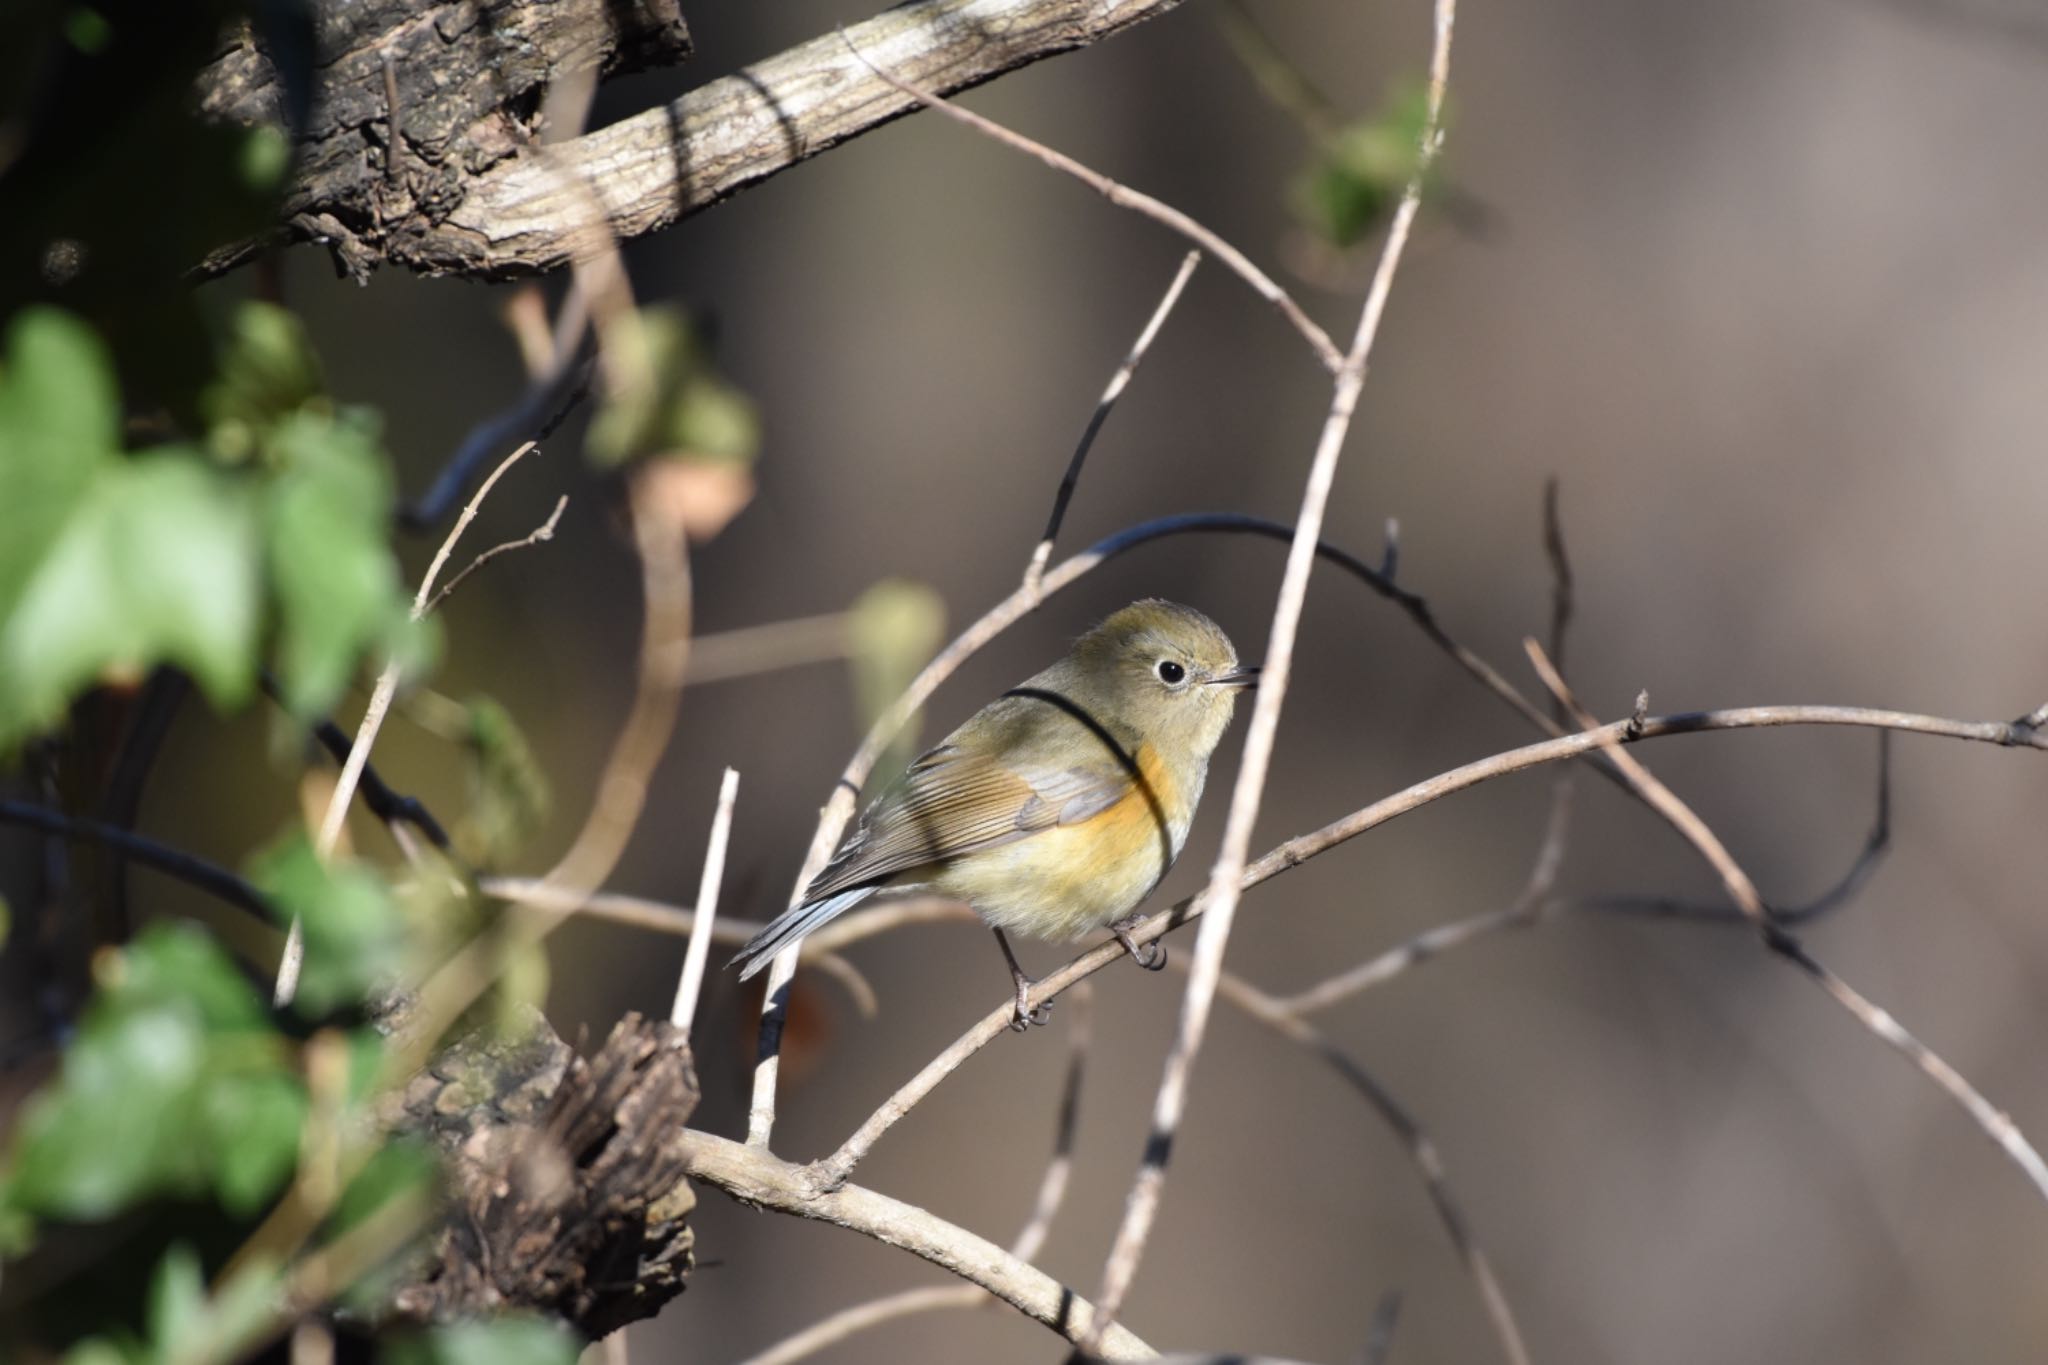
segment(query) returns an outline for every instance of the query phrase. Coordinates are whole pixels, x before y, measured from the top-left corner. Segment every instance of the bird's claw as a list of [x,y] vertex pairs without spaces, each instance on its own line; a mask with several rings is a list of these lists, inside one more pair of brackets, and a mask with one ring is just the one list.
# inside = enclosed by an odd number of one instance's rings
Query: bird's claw
[[1020,993],[1016,1003],[1014,1015],[1009,1025],[1010,1030],[1017,1033],[1023,1033],[1033,1026],[1044,1026],[1049,1024],[1052,1007],[1052,1002],[1044,1002],[1034,1007],[1030,1006],[1027,995]]
[[1165,967],[1167,960],[1167,950],[1165,945],[1157,941],[1143,945],[1137,944],[1127,928],[1112,926],[1113,933],[1135,963],[1144,970],[1159,971]]

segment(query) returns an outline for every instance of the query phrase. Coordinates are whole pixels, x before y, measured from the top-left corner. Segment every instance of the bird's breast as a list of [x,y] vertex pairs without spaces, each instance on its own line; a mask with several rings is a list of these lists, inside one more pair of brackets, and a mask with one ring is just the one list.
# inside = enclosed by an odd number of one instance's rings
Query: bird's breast
[[958,858],[933,880],[941,890],[966,900],[993,926],[1038,937],[1073,939],[1132,911],[1170,867],[1185,842],[1203,778],[1178,779],[1148,746],[1139,746],[1134,756],[1139,779],[1125,796],[1086,820],[1048,829],[1021,840]]

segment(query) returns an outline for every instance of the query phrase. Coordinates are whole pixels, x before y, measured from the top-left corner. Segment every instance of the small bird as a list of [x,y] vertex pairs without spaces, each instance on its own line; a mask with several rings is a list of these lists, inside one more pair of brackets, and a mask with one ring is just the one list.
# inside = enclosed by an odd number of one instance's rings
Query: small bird
[[988,704],[910,766],[902,783],[870,806],[858,827],[796,905],[767,925],[733,958],[745,980],[792,944],[877,892],[934,894],[964,900],[993,928],[1017,990],[1014,1030],[1046,1022],[1050,1005],[1030,1006],[1031,979],[1020,969],[1004,931],[1068,940],[1107,926],[1141,966],[1155,971],[1166,963],[1163,944],[1143,952],[1130,936],[1135,908],[1164,876],[1183,847],[1204,787],[1209,761],[1231,719],[1238,691],[1255,686],[1259,669],[1241,667],[1233,644],[1219,627],[1196,609],[1150,598],[1120,609],[1080,638],[1066,657]]

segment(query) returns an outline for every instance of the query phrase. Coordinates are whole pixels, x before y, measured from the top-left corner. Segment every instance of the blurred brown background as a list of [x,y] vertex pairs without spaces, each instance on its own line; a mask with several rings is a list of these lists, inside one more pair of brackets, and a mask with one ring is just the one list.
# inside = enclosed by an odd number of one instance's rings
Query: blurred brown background
[[[1401,518],[1404,576],[1454,632],[1521,679],[1519,640],[1546,618],[1539,491],[1557,473],[1580,587],[1572,676],[1607,716],[1647,686],[1655,709],[1835,701],[2005,719],[2048,698],[2040,437],[2048,292],[2048,18],[1872,0],[1472,3],[1460,12],[1447,172],[1491,214],[1483,234],[1429,216],[1400,279],[1330,514],[1329,538],[1374,557],[1385,518]],[[2022,1361],[2048,1354],[2048,1214],[2016,1171],[1921,1077],[1739,930],[1576,917],[1464,948],[1322,1018],[1427,1125],[1541,1362]],[[887,575],[936,584],[958,628],[1014,585],[1087,411],[1181,256],[1181,242],[1024,159],[927,115],[858,140],[628,251],[638,295],[700,309],[766,421],[761,497],[695,564],[703,631],[836,610]],[[1154,1344],[1353,1360],[1383,1290],[1406,1295],[1392,1358],[1407,1365],[1498,1359],[1478,1303],[1396,1141],[1312,1060],[1221,1009],[1128,1322]],[[2048,772],[2036,755],[1901,739],[1893,853],[1874,886],[1810,935],[1815,952],[1952,1060],[2039,1141],[2048,1137],[2040,835]],[[557,819],[528,862],[543,869],[571,832],[629,690],[637,585],[613,515],[566,432],[489,503],[477,544],[523,533],[571,493],[559,540],[498,562],[452,602],[444,687],[492,691],[516,711],[557,783]],[[1188,210],[1268,263],[1286,258],[1298,132],[1250,86],[1200,0],[1106,45],[1004,78],[967,102]],[[1063,547],[1172,511],[1227,508],[1292,519],[1327,389],[1280,320],[1214,264],[1204,267],[1093,455]],[[1356,583],[1318,573],[1256,850],[1446,767],[1522,742],[1526,732]],[[858,724],[844,668],[825,665],[693,690],[646,823],[612,885],[681,902],[692,896],[720,765],[744,772],[725,908],[761,918],[779,907]],[[1431,925],[1511,900],[1540,838],[1548,781],[1542,773],[1489,786],[1375,832],[1250,895],[1230,966],[1285,992]],[[303,251],[286,274],[344,396],[383,405],[413,491],[473,421],[511,401],[523,381],[491,289],[387,275],[356,291]],[[630,1339],[635,1360],[733,1360],[858,1299],[945,1278],[895,1250],[705,1194],[693,1289]],[[1667,739],[1641,753],[1715,824],[1773,897],[1795,901],[1831,882],[1861,843],[1873,799],[1875,740],[1857,731]],[[856,948],[886,1005],[863,1024],[831,984],[811,986],[827,1035],[784,1099],[777,1150],[818,1157],[1005,989],[985,933],[940,925]],[[990,1047],[882,1143],[858,1179],[1005,1242],[1025,1215],[1050,1141],[1065,1038],[1055,1027]],[[1075,1185],[1042,1264],[1088,1294],[1122,1205],[1184,978],[1119,967],[1101,975]],[[1095,574],[988,650],[938,695],[924,733],[935,737],[1116,604],[1157,593],[1204,607],[1257,657],[1281,563],[1277,545],[1234,538],[1150,546]],[[1427,4],[1261,4],[1274,36],[1352,112],[1367,112],[1427,54]],[[590,924],[559,935],[550,1011],[565,1035],[667,1005],[683,943]],[[1566,888],[1714,893],[1679,840],[1600,782],[1582,780]],[[865,14],[843,4],[693,5],[694,65],[606,87],[601,122]],[[1056,1361],[1063,1345],[1012,1314],[924,1316],[853,1340],[830,1360]],[[217,738],[187,716],[143,828],[227,853],[273,832],[290,792],[231,831],[201,822]],[[740,1134],[752,1025],[724,974],[699,1017],[707,1129]],[[452,804],[460,794],[443,748],[401,723],[378,749],[387,776]],[[1200,884],[1222,822],[1213,796],[1166,895]],[[1301,287],[1314,313],[1348,336],[1356,296]]]

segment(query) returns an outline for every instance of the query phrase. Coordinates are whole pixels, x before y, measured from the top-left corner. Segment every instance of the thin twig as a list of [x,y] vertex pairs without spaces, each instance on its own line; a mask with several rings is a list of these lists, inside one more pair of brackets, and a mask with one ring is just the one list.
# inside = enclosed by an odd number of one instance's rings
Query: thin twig
[[[1889,849],[1891,788],[1890,773],[1891,730],[1878,730],[1878,775],[1875,816],[1861,848],[1843,874],[1829,887],[1808,901],[1788,906],[1766,901],[1775,921],[1782,926],[1799,925],[1826,916],[1857,896],[1875,873]],[[1740,910],[1725,903],[1651,895],[1600,894],[1552,902],[1553,909],[1742,925],[1749,923]]]
[[267,923],[272,922],[272,906],[254,886],[223,867],[118,826],[73,817],[33,803],[0,798],[0,823],[19,825],[65,839],[97,844],[123,857],[198,888],[226,902],[253,913]]
[[1522,1334],[1491,1264],[1479,1246],[1461,1207],[1451,1192],[1445,1167],[1433,1142],[1406,1108],[1365,1068],[1289,1006],[1226,972],[1218,979],[1221,996],[1255,1020],[1317,1056],[1359,1094],[1391,1128],[1416,1169],[1439,1220],[1476,1287],[1506,1360],[1512,1365],[1531,1365]]
[[1116,206],[1130,209],[1171,229],[1217,258],[1285,317],[1310,346],[1327,371],[1336,374],[1346,362],[1329,335],[1304,312],[1292,296],[1226,240],[1174,207],[1114,180],[1037,141],[1003,127],[920,86],[902,80],[862,55],[848,32],[840,34],[853,54],[883,81],[945,115],[1090,186]]
[[480,553],[475,559],[439,590],[427,605],[426,612],[431,613],[471,575],[493,559],[503,554],[553,539],[557,526],[568,502],[568,495],[560,495],[551,513],[543,523],[525,536],[498,544]]
[[1366,1343],[1361,1356],[1361,1365],[1383,1365],[1390,1352],[1402,1302],[1402,1296],[1398,1290],[1389,1290],[1382,1297],[1369,1328]]
[[1087,423],[1058,488],[1045,530],[1027,565],[1023,582],[1027,590],[1037,591],[1090,449],[1108,416],[1136,372],[1152,342],[1170,314],[1201,259],[1200,250],[1189,251],[1122,364],[1115,370]]
[[[819,820],[792,894],[797,898],[828,861],[855,810],[859,792],[893,739],[946,679],[974,655],[1048,598],[1108,561],[1142,545],[1182,534],[1235,533],[1291,541],[1293,526],[1237,513],[1196,513],[1154,519],[1114,533],[1049,570],[1035,592],[1021,586],[970,625],[927,664],[904,692],[873,722],[821,810]],[[1354,554],[1320,541],[1314,552],[1399,607],[1425,635],[1488,690],[1537,727],[1561,735],[1561,727],[1501,673],[1442,629],[1425,598],[1401,589]],[[749,1142],[765,1146],[773,1130],[781,1021],[779,1010],[793,967],[785,962],[770,969],[764,1003],[749,1119]]]
[[678,1030],[682,1041],[687,1041],[694,1018],[716,920],[716,907],[723,875],[739,777],[737,769],[724,769],[695,907],[696,924],[690,936],[671,1014],[671,1024]]
[[[1628,720],[1515,748],[1436,774],[1270,850],[1246,868],[1240,887],[1246,891],[1385,823],[1480,784],[1543,765],[1582,759],[1611,739],[1626,744],[1677,735],[1801,725],[1880,728],[2003,746],[2048,750],[2048,735],[2014,736],[2011,722],[1977,722],[1880,709],[1830,706],[1763,706],[1645,717],[1639,726]],[[888,1098],[835,1152],[808,1168],[827,1188],[847,1178],[881,1137],[966,1060],[995,1039],[1008,1034],[1015,1001],[1007,996]],[[1034,1001],[1054,1000],[1069,987],[1126,956],[1126,948],[1114,940],[1089,948],[1033,985]],[[1204,915],[1206,892],[1154,913],[1130,932],[1140,947]]]
[[[789,1164],[756,1147],[694,1130],[685,1131],[687,1175],[718,1187],[747,1203],[838,1225],[908,1251],[969,1281],[1070,1340],[1077,1341],[1095,1324],[1094,1307],[1057,1281],[990,1242],[918,1208],[852,1184],[826,1190],[811,1179],[809,1169]],[[1111,1325],[1103,1344],[1118,1358],[1149,1358],[1156,1352],[1121,1325]]]
[[1067,1022],[1070,1033],[1070,1052],[1056,1125],[1053,1149],[1034,1201],[1032,1214],[1011,1245],[1011,1254],[1027,1262],[1034,1260],[1042,1248],[1064,1199],[1071,1173],[1073,1154],[1078,1128],[1079,1102],[1092,1037],[1092,990],[1083,989],[1072,1002]]
[[[536,443],[548,439],[588,395],[596,356],[570,364],[578,335],[565,335],[561,365],[538,377],[511,409],[481,421],[467,434],[421,498],[400,510],[396,521],[409,531],[423,531],[440,522],[461,496],[475,472],[491,455],[517,440]],[[585,316],[574,290],[563,308],[564,315]]]
[[[1071,1176],[1072,1154],[1077,1132],[1079,1097],[1092,1035],[1092,992],[1084,982],[1073,998],[1065,1016],[1070,1033],[1070,1049],[1052,1155],[1042,1177],[1031,1215],[1011,1245],[1009,1254],[1026,1264],[1036,1259],[1061,1205]],[[970,1285],[914,1289],[884,1296],[836,1312],[744,1361],[741,1365],[786,1365],[835,1345],[860,1332],[900,1318],[933,1311],[980,1306],[992,1302],[989,1293]]]
[[[494,876],[478,879],[478,890],[488,896],[687,938],[693,933],[697,918],[690,909],[644,898],[600,891],[583,896],[552,888],[541,879]],[[863,1018],[875,1018],[880,1005],[873,987],[852,963],[827,947],[807,940],[802,965],[819,967],[842,984]],[[741,945],[766,927],[764,923],[720,915],[711,926],[712,942]]]
[[[1543,501],[1543,544],[1552,579],[1551,612],[1548,637],[1551,653],[1561,672],[1564,666],[1565,644],[1575,608],[1575,584],[1561,521],[1559,480],[1554,475],[1545,482]],[[1562,723],[1561,709],[1556,716]]]
[[1569,836],[1572,784],[1568,773],[1553,783],[1549,824],[1524,888],[1511,905],[1430,928],[1365,962],[1275,1003],[1284,1013],[1299,1016],[1322,1010],[1378,985],[1462,943],[1503,929],[1528,926],[1546,910],[1546,900],[1555,884]]
[[1766,947],[1801,970],[1875,1036],[1902,1054],[1949,1096],[1995,1145],[2007,1154],[2044,1200],[2048,1200],[2048,1165],[2008,1115],[1994,1107],[1958,1071],[1889,1015],[1812,957],[1800,942],[1775,921],[1753,882],[1706,823],[1632,755],[1582,707],[1534,639],[1524,645],[1545,684],[1565,703],[1587,734],[1600,734],[1610,757],[1655,810],[1694,847],[1716,871],[1733,900],[1758,931]]
[[1107,1324],[1116,1318],[1135,1276],[1158,1209],[1172,1146],[1182,1118],[1194,1062],[1200,1050],[1241,891],[1251,835],[1262,799],[1291,672],[1293,650],[1315,552],[1337,465],[1367,373],[1371,352],[1412,224],[1420,206],[1423,178],[1437,151],[1456,0],[1437,0],[1427,109],[1416,168],[1397,209],[1350,348],[1336,376],[1332,400],[1310,472],[1275,607],[1274,618],[1220,850],[1207,887],[1207,912],[1198,934],[1175,1037],[1163,1067],[1142,1160],[1127,1199],[1124,1217],[1104,1267],[1097,1325],[1083,1344],[1093,1350]]
[[[324,863],[332,856],[341,836],[349,806],[397,688],[401,671],[398,659],[389,661],[377,680],[348,757],[344,762],[315,840],[315,853]],[[500,477],[536,446],[530,440],[514,450],[491,473],[468,502],[434,556],[416,592],[410,614],[415,623],[423,617],[436,580],[459,539]],[[273,1002],[279,1009],[289,1005],[295,996],[303,958],[303,927],[296,914],[291,922],[275,980]]]
[[687,665],[691,611],[691,580],[686,537],[679,523],[670,515],[655,481],[665,476],[661,465],[640,468],[629,482],[628,508],[643,579],[644,619],[634,698],[598,780],[592,804],[574,842],[542,880],[551,894],[528,902],[525,915],[508,916],[498,933],[470,940],[420,987],[415,1007],[419,1029],[395,1064],[409,1075],[441,1032],[489,986],[506,955],[544,939],[603,883],[623,852],[644,807],[650,779],[673,733]]
[[746,1358],[739,1365],[788,1365],[834,1346],[859,1333],[894,1320],[933,1311],[973,1307],[989,1302],[989,1293],[971,1284],[924,1287],[898,1292],[840,1310]]
[[694,686],[798,666],[845,659],[850,651],[847,612],[833,613],[770,623],[699,636],[693,641],[688,683]]

